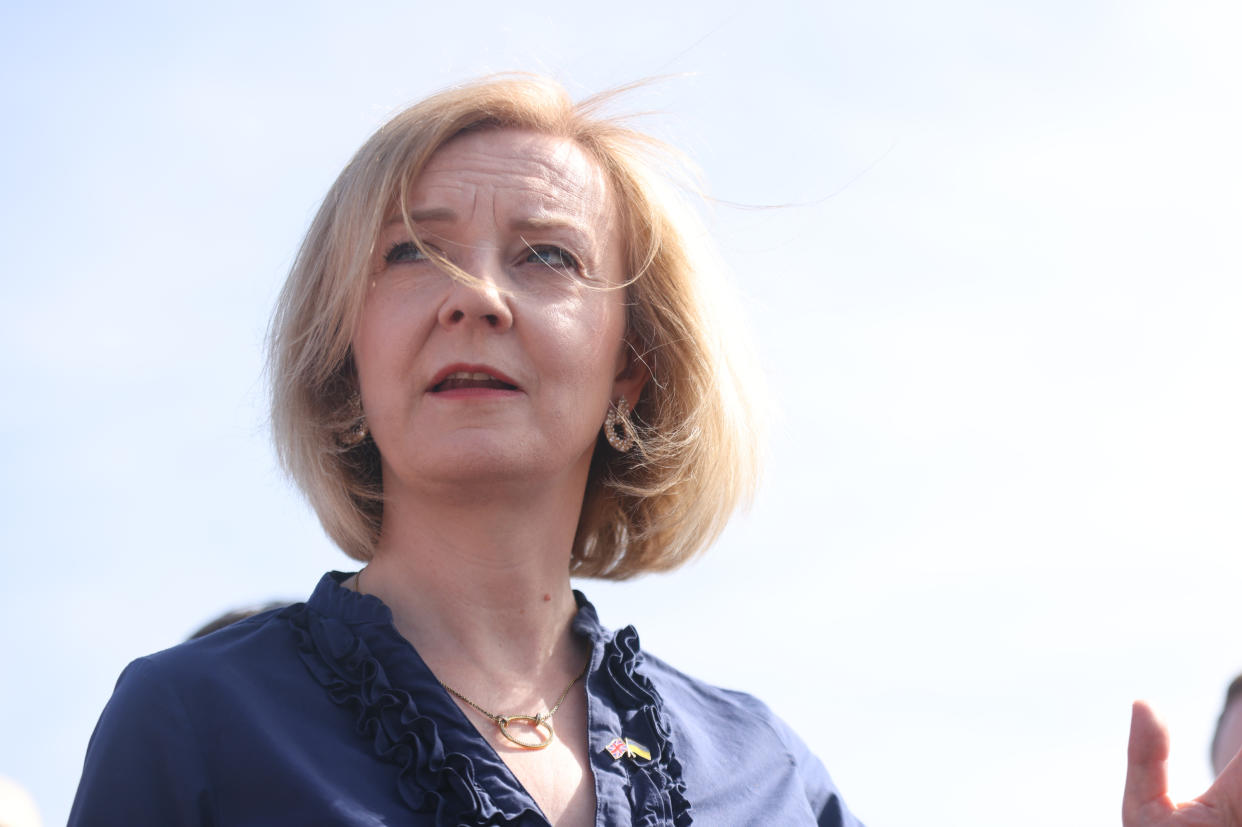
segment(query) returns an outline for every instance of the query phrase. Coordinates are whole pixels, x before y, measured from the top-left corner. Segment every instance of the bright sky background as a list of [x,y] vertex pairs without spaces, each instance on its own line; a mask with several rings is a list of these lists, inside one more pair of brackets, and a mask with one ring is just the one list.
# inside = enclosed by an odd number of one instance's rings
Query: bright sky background
[[[3,550],[0,771],[28,787],[50,825],[65,822],[89,734],[119,672],[131,658],[171,645],[225,608],[308,594],[324,570],[356,568],[324,538],[314,517],[276,469],[266,430],[261,346],[270,307],[316,204],[353,150],[395,110],[441,87],[493,70],[548,72],[578,96],[655,74],[679,75],[630,96],[628,109],[660,111],[640,123],[693,154],[719,200],[781,209],[714,208],[714,227],[746,300],[778,417],[762,496],[707,557],[677,574],[620,585],[583,584],[609,625],[637,624],[647,648],[694,675],[760,695],[816,747],[855,811],[873,826],[1014,827],[1118,824],[1130,699],[1147,696],[1173,725],[1173,792],[1188,799],[1208,785],[1207,744],[1227,679],[1242,668],[1238,621],[1242,502],[1242,9],[1236,2],[1063,0],[828,3],[752,2],[251,4],[7,3],[0,12],[0,308],[0,386],[0,546]],[[744,749],[721,726],[720,749]]]

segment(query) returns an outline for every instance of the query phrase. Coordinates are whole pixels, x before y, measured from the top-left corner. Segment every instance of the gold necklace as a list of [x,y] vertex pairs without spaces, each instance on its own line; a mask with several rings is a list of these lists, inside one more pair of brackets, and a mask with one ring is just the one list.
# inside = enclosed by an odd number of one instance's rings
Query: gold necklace
[[[590,659],[584,668],[565,688],[549,711],[532,715],[515,715],[503,716],[492,713],[482,707],[477,703],[451,687],[438,678],[435,678],[442,688],[486,717],[497,725],[502,735],[511,742],[524,749],[531,750],[541,750],[547,747],[553,742],[555,735],[551,720],[576,683],[584,678],[590,668]],[[524,741],[509,731],[509,725],[514,722],[523,723],[533,729],[540,740],[536,742]],[[355,575],[353,586],[355,591],[361,595],[360,579],[362,570]]]
[[[485,716],[496,724],[504,737],[521,748],[529,750],[542,750],[551,744],[555,736],[551,720],[575,684],[585,676],[590,666],[589,660],[587,665],[570,683],[559,696],[556,702],[548,712],[531,715],[514,715],[504,716],[491,713],[475,702],[437,678],[437,682],[447,691]],[[514,722],[521,722],[529,725],[540,739],[538,742],[523,741],[509,731],[509,725]]]

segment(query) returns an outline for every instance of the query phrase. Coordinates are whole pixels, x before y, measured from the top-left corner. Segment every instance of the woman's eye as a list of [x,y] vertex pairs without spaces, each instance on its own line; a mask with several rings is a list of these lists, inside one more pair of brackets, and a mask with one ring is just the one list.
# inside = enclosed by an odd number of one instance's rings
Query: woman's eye
[[389,265],[414,262],[424,260],[426,257],[414,242],[409,241],[395,243],[389,250],[385,256],[385,262]]
[[581,265],[572,254],[559,247],[548,245],[531,246],[526,261],[530,263],[538,263],[551,268],[579,270]]

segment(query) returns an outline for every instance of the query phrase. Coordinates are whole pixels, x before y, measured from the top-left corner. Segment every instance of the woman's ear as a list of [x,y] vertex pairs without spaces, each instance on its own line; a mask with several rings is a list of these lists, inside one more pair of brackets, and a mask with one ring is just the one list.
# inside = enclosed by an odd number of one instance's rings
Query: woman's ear
[[611,398],[615,400],[620,397],[624,397],[632,409],[636,406],[643,389],[651,376],[644,358],[627,338],[623,343],[618,357],[617,366]]

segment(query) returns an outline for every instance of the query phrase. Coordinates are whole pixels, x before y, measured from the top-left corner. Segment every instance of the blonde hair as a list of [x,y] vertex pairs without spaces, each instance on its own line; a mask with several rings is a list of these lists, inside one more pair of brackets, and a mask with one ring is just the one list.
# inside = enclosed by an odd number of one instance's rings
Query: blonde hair
[[756,391],[743,331],[727,311],[726,289],[712,281],[719,267],[698,216],[678,195],[687,165],[663,144],[599,113],[625,87],[575,104],[558,84],[537,76],[503,75],[448,89],[403,111],[378,130],[355,155],[332,186],[309,229],[276,305],[269,342],[273,429],[280,462],[306,494],[329,536],[352,558],[370,560],[382,524],[383,496],[378,449],[370,438],[351,446],[341,436],[357,428],[359,414],[351,345],[362,308],[380,227],[395,208],[405,213],[405,194],[434,152],[463,131],[520,127],[575,141],[603,170],[618,204],[626,250],[627,342],[651,374],[632,415],[640,439],[635,449],[618,455],[601,438],[594,455],[571,558],[571,574],[620,580],[645,572],[673,569],[715,540],[737,506],[751,497],[758,472],[758,427],[748,394]]

